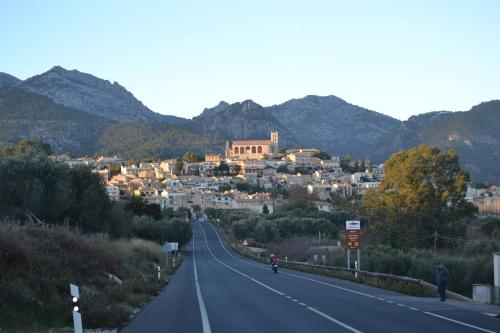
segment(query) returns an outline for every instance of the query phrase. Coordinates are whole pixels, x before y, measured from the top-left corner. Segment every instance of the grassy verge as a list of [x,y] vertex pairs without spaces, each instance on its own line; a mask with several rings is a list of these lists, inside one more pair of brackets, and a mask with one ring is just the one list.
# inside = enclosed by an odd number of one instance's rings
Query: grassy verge
[[[101,239],[93,239],[73,233],[62,228],[28,227],[12,227],[0,226],[0,332],[40,332],[47,331],[51,328],[72,327],[72,307],[69,292],[69,282],[80,286],[81,305],[84,328],[117,328],[127,322],[140,306],[149,301],[167,282],[173,269],[165,270],[165,258],[158,244],[138,239],[113,241]],[[162,279],[157,279],[157,264],[162,266]]]

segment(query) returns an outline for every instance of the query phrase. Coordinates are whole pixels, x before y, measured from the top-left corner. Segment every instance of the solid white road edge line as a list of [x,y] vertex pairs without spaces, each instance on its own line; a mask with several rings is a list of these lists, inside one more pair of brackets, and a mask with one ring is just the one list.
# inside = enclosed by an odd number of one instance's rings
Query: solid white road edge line
[[497,333],[497,332],[482,328],[469,324],[453,319],[435,314],[430,312],[424,311],[424,313],[435,317],[450,321],[458,324],[464,326],[468,327],[481,331],[491,333]]
[[[208,241],[204,229],[200,224],[201,231],[202,230],[207,248],[212,257],[218,262],[226,267],[243,276],[246,277],[262,286],[282,296],[285,296],[285,294],[276,290],[276,289],[272,288],[261,282],[251,277],[244,273],[243,273],[224,263],[222,261],[215,257],[208,244]],[[352,332],[357,333],[364,333],[344,323],[339,321],[324,313],[311,307],[306,308],[325,318],[343,327]],[[220,237],[219,240],[220,242]]]
[[285,296],[285,294],[261,282],[242,272],[228,265],[220,260],[216,257],[215,256],[211,250],[208,244],[208,241],[206,235],[202,226],[200,225],[203,234],[205,239],[205,243],[208,250],[212,257],[219,263],[223,265],[227,268],[241,275],[262,286],[263,287],[268,289],[279,295],[284,296]]
[[[283,274],[306,280],[317,283],[340,289],[349,292],[361,295],[372,298],[375,298],[375,296],[360,292],[350,289],[324,282],[310,278],[297,275],[281,271],[281,274]],[[233,255],[233,254],[229,252],[223,244],[220,237],[219,237],[218,233],[213,225],[210,224],[210,225],[214,231],[222,247],[228,254],[234,258],[239,260],[250,265],[265,269],[265,268],[260,265],[253,263],[251,263]]]
[[[285,274],[291,276],[324,285],[339,289],[353,293],[369,297],[375,298],[379,300],[384,301],[385,299],[379,297],[375,297],[371,295],[353,290],[324,282],[318,280],[289,273],[282,271],[281,270],[281,274]],[[444,320],[448,320],[454,322],[483,331],[487,332],[498,333],[493,331],[488,330],[465,323],[441,316],[428,312],[423,312],[428,314]],[[263,268],[262,266],[252,263],[250,263],[242,259],[235,256],[226,249],[221,240],[215,227],[211,226],[215,233],[221,245],[226,252],[231,256],[237,259],[250,265],[253,265],[258,267]],[[408,308],[412,310],[417,311],[420,309],[413,307]]]
[[198,280],[197,269],[196,265],[194,239],[193,237],[193,255],[194,273],[196,289],[197,297],[198,300],[202,323],[203,333],[211,333],[211,329],[204,301],[202,296],[201,291]]

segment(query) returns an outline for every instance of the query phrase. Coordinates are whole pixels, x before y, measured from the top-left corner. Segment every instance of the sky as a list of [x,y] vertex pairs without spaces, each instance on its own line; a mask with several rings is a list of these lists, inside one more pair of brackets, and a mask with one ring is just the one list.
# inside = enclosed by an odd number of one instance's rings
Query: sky
[[189,1],[37,0],[10,1],[0,0],[0,70],[22,79],[44,72],[56,65],[89,73],[112,82],[117,81],[155,112],[191,118],[222,100],[232,103],[250,98],[264,107],[308,95],[335,95],[351,103],[404,120],[413,115],[431,111],[447,110],[451,111],[466,110],[480,102],[500,98],[500,1],[467,0],[369,1],[268,1]]

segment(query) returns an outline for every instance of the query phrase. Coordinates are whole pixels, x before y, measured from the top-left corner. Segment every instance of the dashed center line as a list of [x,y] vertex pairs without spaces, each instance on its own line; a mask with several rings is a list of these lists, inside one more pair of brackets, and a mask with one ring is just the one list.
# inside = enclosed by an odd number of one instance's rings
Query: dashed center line
[[[281,272],[283,274],[310,281],[316,283],[328,286],[349,292],[356,294],[361,295],[368,297],[377,299],[392,304],[396,303],[394,301],[386,300],[384,298],[378,297],[354,290],[318,280],[285,272]],[[442,316],[426,311],[423,312],[426,314],[432,316],[471,328],[481,331],[486,332],[497,333],[492,331],[476,326],[462,322],[446,317]],[[340,322],[329,316],[311,307],[306,308],[310,310],[329,320],[338,324],[344,327],[353,332],[361,332],[353,328]],[[247,264],[256,266],[265,269],[262,266],[249,262],[238,257],[229,252],[223,244],[220,238],[218,233],[212,225],[211,226],[217,237],[223,249],[232,257]],[[395,304],[402,307],[406,307],[414,311],[420,311],[420,309],[406,305],[398,303]],[[485,313],[485,315],[494,316],[499,316],[494,314]],[[303,305],[303,302],[298,304]],[[288,298],[292,297],[286,296]],[[208,248],[208,241],[207,246]],[[206,234],[205,237],[206,240]]]
[[[238,274],[247,278],[261,286],[275,293],[288,298],[292,298],[279,291],[240,271],[226,264],[216,257],[210,248],[208,244],[208,240],[205,232],[202,226],[200,225],[202,231],[205,239],[206,246],[211,256],[219,263]],[[362,332],[338,320],[337,320],[330,316],[316,309],[311,307],[306,307],[311,311],[336,324],[345,328],[350,331],[354,333],[362,333]],[[291,300],[295,302],[299,301],[295,299]],[[220,237],[219,240],[222,244]]]

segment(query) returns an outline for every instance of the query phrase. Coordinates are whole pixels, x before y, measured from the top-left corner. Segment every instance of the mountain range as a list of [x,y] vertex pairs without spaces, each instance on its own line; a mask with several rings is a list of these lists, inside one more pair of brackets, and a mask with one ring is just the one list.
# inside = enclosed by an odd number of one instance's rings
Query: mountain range
[[37,138],[51,144],[55,152],[69,152],[75,155],[112,154],[128,158],[160,157],[164,158],[178,156],[189,150],[199,153],[210,152],[223,152],[225,140],[268,138],[271,131],[280,131],[280,147],[315,147],[342,157],[349,154],[358,159],[370,158],[379,164],[394,152],[424,143],[446,150],[452,148],[457,150],[461,158],[462,166],[470,172],[474,181],[500,182],[500,107],[500,101],[495,100],[479,104],[468,111],[458,112],[443,111],[426,113],[401,121],[377,112],[351,104],[335,96],[308,96],[287,101],[281,104],[264,107],[251,100],[231,104],[222,101],[216,106],[204,110],[199,116],[189,119],[156,113],[147,107],[117,82],[112,83],[89,74],[56,66],[46,72],[24,80],[5,73],[0,73],[0,145],[13,144],[20,140]]

